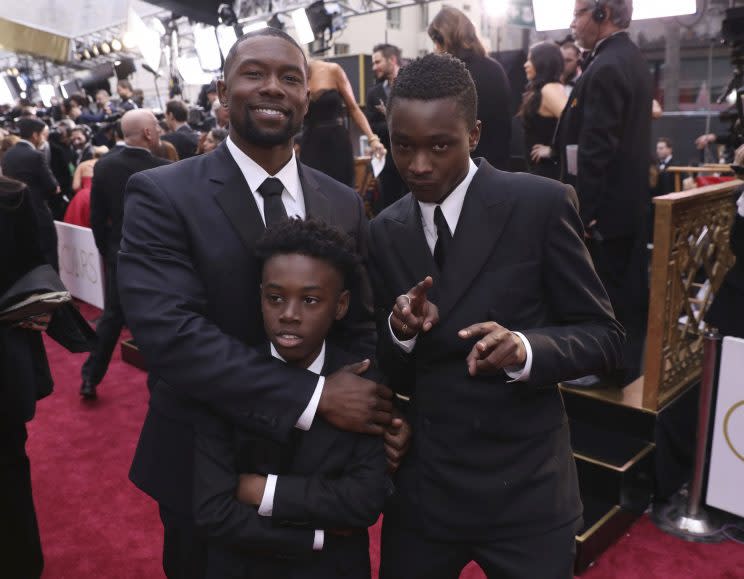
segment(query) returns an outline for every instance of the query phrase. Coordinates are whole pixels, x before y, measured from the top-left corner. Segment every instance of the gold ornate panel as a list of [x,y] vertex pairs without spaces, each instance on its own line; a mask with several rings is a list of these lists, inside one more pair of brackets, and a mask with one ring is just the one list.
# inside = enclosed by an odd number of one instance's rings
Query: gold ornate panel
[[703,318],[734,259],[729,246],[729,236],[735,212],[735,193],[741,185],[742,181],[734,181],[655,198],[654,248],[652,263],[643,406],[655,411],[701,375],[704,323]]

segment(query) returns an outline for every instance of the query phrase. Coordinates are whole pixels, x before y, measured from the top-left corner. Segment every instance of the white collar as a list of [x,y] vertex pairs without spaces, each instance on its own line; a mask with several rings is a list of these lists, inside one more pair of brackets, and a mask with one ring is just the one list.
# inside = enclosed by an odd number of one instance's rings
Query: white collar
[[[316,358],[310,365],[307,370],[317,375],[321,375],[325,362],[325,358],[326,346],[324,340],[321,350],[319,354]],[[273,357],[286,363],[286,361],[277,351],[273,343],[270,343],[270,352]]]
[[672,159],[672,155],[668,155],[662,162],[661,160],[661,164],[668,164]]
[[445,199],[441,204],[433,203],[418,202],[421,209],[423,219],[426,226],[435,229],[434,222],[434,216],[435,208],[439,205],[451,232],[454,235],[461,212],[467,191],[478,168],[472,159],[470,159],[468,172],[465,177]]
[[290,160],[274,175],[270,175],[259,165],[239,148],[228,135],[226,139],[226,145],[228,150],[239,167],[251,191],[256,192],[261,184],[269,177],[275,177],[281,181],[285,189],[296,203],[301,192],[297,160],[293,150]]

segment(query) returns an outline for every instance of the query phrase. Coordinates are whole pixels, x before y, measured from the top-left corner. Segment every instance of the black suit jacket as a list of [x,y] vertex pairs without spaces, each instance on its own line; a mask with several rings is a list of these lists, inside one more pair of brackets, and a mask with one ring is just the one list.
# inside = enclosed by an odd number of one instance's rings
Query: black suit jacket
[[677,165],[673,157],[667,163],[663,164],[663,170],[660,162],[659,169],[658,181],[654,196],[663,195],[674,192],[675,188],[675,175],[666,171],[666,168]]
[[141,171],[168,164],[166,160],[156,157],[146,150],[141,148],[123,147],[115,153],[106,155],[95,164],[90,196],[91,216],[91,226],[99,252],[108,261],[114,261],[119,249],[124,211],[124,193],[127,182],[132,175]]
[[[579,78],[560,119],[553,149],[561,156],[562,180],[575,186],[579,197],[582,222],[587,225],[596,218],[598,230],[604,238],[633,237],[645,233],[644,226],[648,200],[648,152],[650,144],[652,89],[652,81],[647,64],[640,51],[624,31],[608,38],[597,48],[595,56]],[[578,144],[578,175],[574,176],[568,174],[565,151],[569,144]]]
[[[0,422],[1,428],[11,427],[33,419],[37,400],[51,393],[53,384],[42,339],[41,332],[23,329],[7,324],[0,323]],[[45,262],[39,243],[36,218],[27,189],[19,193],[0,195],[0,296],[27,272]]]
[[[369,555],[366,529],[378,519],[389,490],[382,438],[340,431],[317,417],[309,431],[297,431],[290,442],[280,443],[244,430],[238,430],[215,414],[196,424],[194,488],[195,516],[210,538],[207,579],[221,579],[237,571],[236,566],[244,570],[237,576],[264,577],[334,577],[338,566],[355,569],[369,577]],[[239,503],[235,497],[239,473],[278,474],[272,517],[259,516],[256,508]],[[359,359],[327,342],[324,375]],[[312,552],[314,529],[342,529],[357,528],[358,534],[340,539],[327,532],[322,552]],[[270,357],[269,348],[265,344],[264,357]],[[304,555],[302,561],[287,556]]]
[[[410,193],[371,222],[370,265],[378,311],[379,361],[394,390],[411,392],[410,418],[414,432],[412,448],[397,474],[395,500],[384,516],[445,541],[482,541],[541,532],[571,522],[582,512],[564,408],[557,381],[610,370],[617,365],[623,336],[583,242],[575,192],[569,187],[542,177],[498,171],[482,160],[467,192],[443,274],[438,273],[422,229],[420,207]],[[528,382],[510,382],[503,372],[490,376],[468,377],[465,358],[476,341],[459,339],[457,332],[472,324],[491,320],[527,337],[534,355]],[[428,298],[439,307],[440,322],[420,337],[410,355],[392,343],[387,319],[396,298],[427,275],[435,279]]]
[[480,141],[472,154],[472,158],[483,157],[495,167],[505,170],[509,167],[512,112],[511,107],[511,90],[509,81],[503,68],[500,63],[489,57],[483,57],[472,54],[461,57],[472,77],[476,87],[478,103],[477,118],[481,120],[482,126]]
[[44,155],[27,142],[19,142],[5,153],[2,159],[3,174],[7,176],[23,182],[27,185],[29,200],[35,214],[39,233],[39,241],[42,251],[50,263],[56,263],[57,245],[57,236],[52,215],[48,206],[48,202],[56,193],[58,184],[52,173]]
[[174,145],[179,156],[179,160],[185,159],[195,155],[198,145],[200,136],[198,132],[194,131],[187,125],[183,125],[175,131],[163,135],[162,139],[169,142]]
[[[118,275],[121,299],[125,316],[148,366],[152,397],[130,475],[135,484],[163,505],[188,516],[192,510],[191,484],[193,463],[193,422],[203,408],[209,408],[238,426],[277,440],[287,440],[319,381],[315,374],[266,359],[254,347],[266,341],[260,316],[259,284],[260,272],[254,254],[254,244],[265,228],[255,201],[238,166],[223,142],[214,152],[134,175],[128,182]],[[360,197],[351,189],[304,165],[298,166],[308,216],[321,219],[342,229],[356,240],[359,253],[366,256],[366,219]],[[375,341],[371,314],[359,302],[372,302],[368,292],[357,291],[346,324],[340,324],[333,336],[352,351],[369,354]]]

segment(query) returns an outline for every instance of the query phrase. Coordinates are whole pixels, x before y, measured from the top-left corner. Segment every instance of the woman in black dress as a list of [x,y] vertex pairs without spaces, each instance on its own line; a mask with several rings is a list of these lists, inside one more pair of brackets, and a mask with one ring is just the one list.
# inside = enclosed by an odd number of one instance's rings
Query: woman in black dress
[[300,160],[305,164],[318,170],[351,187],[355,187],[353,150],[348,130],[344,121],[344,104],[352,119],[367,137],[374,156],[385,157],[386,151],[378,136],[373,133],[365,116],[356,102],[351,85],[344,71],[338,64],[311,60],[309,80],[310,101],[309,108],[304,120],[303,132],[300,147]]
[[524,127],[525,149],[527,153],[530,172],[549,178],[559,179],[559,166],[552,157],[551,145],[558,120],[568,100],[560,80],[564,66],[561,50],[557,45],[551,42],[541,42],[532,46],[524,66],[528,82],[519,113]]
[[485,48],[479,39],[474,25],[463,12],[450,6],[444,6],[429,25],[428,32],[436,52],[446,52],[458,58],[464,62],[475,83],[478,103],[477,117],[481,122],[481,138],[471,157],[483,157],[494,167],[505,170],[509,168],[512,111],[511,106],[511,88],[503,67],[495,60],[487,56]]

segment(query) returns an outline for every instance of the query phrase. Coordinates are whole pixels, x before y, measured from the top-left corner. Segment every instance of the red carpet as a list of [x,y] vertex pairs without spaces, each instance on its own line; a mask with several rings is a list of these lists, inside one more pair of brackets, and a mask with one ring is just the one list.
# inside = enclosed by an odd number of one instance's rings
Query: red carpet
[[[45,558],[45,579],[155,579],[163,577],[160,561],[162,536],[156,505],[128,481],[127,472],[145,413],[147,397],[145,374],[122,362],[117,348],[107,376],[99,388],[99,401],[86,405],[79,399],[80,369],[86,355],[69,354],[50,340],[45,340],[56,387],[52,396],[40,402],[35,420],[30,424],[29,454],[31,459],[34,491]],[[645,516],[584,575],[581,579],[744,579],[744,546],[731,542],[715,545],[687,543],[662,533]],[[371,533],[373,577],[377,576],[379,552],[379,523]],[[472,563],[461,575],[461,579],[480,579],[485,575]],[[84,305],[83,312],[89,319],[95,317],[97,311]]]

